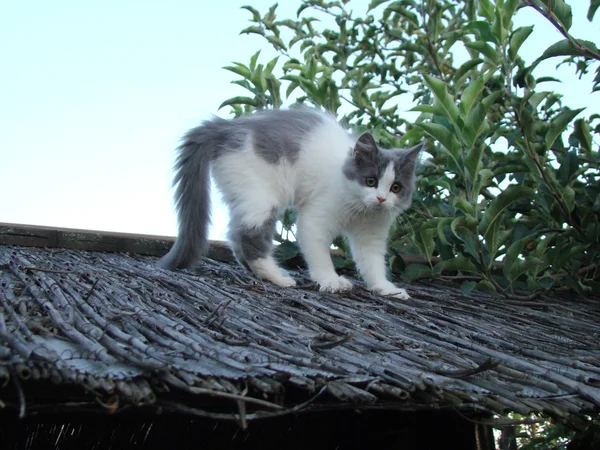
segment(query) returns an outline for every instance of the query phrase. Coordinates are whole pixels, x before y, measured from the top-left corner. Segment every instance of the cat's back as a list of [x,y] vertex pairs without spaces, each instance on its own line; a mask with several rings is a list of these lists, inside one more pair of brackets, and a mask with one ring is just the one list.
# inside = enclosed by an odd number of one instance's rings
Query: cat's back
[[219,144],[212,173],[222,191],[239,191],[251,185],[256,189],[274,192],[281,203],[293,204],[301,197],[306,197],[307,193],[324,188],[323,183],[331,185],[342,171],[340,169],[352,145],[351,137],[332,115],[316,110],[305,108],[265,111],[227,121],[222,119],[213,124],[224,131],[221,135],[229,137]]
[[269,164],[294,163],[304,156],[330,156],[333,151],[339,153],[340,142],[343,142],[342,147],[346,147],[349,135],[333,116],[325,112],[307,108],[297,108],[293,109],[260,111],[251,115],[241,116],[231,120],[216,118],[189,132],[186,138],[199,143],[209,143],[215,150],[214,156],[217,158],[230,156],[231,153],[248,152]]
[[341,128],[332,116],[320,111],[303,108],[298,109],[272,110],[259,112],[252,115],[239,117],[233,121],[238,127],[247,131],[250,138],[252,150],[260,157],[270,163],[275,164],[283,162],[294,163],[302,158],[302,153],[313,148],[308,145],[323,128]]

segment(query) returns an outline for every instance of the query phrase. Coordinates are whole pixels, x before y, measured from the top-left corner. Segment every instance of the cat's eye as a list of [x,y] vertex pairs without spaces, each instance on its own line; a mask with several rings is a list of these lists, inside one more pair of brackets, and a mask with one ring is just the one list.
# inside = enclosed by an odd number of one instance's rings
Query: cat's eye
[[398,183],[393,183],[390,188],[390,191],[395,194],[399,193],[402,188],[402,186]]
[[370,187],[374,187],[377,185],[377,181],[376,178],[372,177],[367,177],[365,180],[366,186]]

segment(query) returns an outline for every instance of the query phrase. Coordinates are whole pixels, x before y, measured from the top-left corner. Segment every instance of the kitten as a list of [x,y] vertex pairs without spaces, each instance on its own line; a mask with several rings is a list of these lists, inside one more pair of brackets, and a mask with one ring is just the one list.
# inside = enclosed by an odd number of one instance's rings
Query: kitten
[[312,279],[319,284],[321,291],[335,292],[351,290],[352,283],[336,273],[330,255],[330,246],[334,238],[343,233],[348,237],[354,261],[369,289],[378,293],[404,299],[410,298],[405,290],[397,287],[386,278],[385,258],[388,229],[399,213],[409,208],[415,187],[415,167],[423,144],[407,149],[380,150],[371,134],[366,133],[357,138],[352,136],[329,115],[308,109],[291,109],[262,112],[229,120],[215,118],[189,131],[178,150],[174,183],[179,232],[176,242],[170,251],[159,263],[164,268],[183,268],[192,266],[207,249],[210,197],[210,171],[231,213],[228,238],[237,260],[250,268],[255,275],[281,286],[293,286],[297,283],[288,273],[277,265],[272,253],[274,230],[278,214],[287,207],[295,207],[298,213],[297,238]]

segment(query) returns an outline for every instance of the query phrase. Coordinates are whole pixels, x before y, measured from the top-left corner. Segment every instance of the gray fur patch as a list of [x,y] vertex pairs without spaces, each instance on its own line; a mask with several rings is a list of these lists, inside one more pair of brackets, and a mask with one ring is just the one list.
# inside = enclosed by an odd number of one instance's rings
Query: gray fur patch
[[408,149],[396,149],[388,150],[379,148],[370,134],[365,133],[358,140],[351,154],[344,163],[342,170],[347,179],[355,181],[362,186],[366,186],[366,179],[372,177],[379,181],[383,175],[390,162],[394,163],[395,177],[395,181],[401,184],[403,188],[397,195],[404,195],[408,194],[412,195],[414,188],[414,174],[418,155],[423,146],[423,143]]
[[305,139],[307,134],[314,128],[323,121],[322,115],[312,111],[304,110],[280,110],[276,111],[259,113],[252,116],[237,119],[237,123],[241,124],[251,132],[253,148],[256,153],[269,163],[274,164],[278,163],[282,157],[293,163],[296,161],[301,148],[301,144]]
[[242,149],[249,131],[237,126],[233,121],[219,118],[213,118],[212,120],[204,122],[203,124],[190,130],[184,137],[185,141],[194,143],[202,146],[203,148],[210,149],[210,159],[214,159],[225,153]]
[[232,216],[229,227],[228,238],[236,257],[240,263],[248,268],[247,262],[266,257],[270,254],[273,246],[273,237],[278,214],[275,208],[265,215],[265,220],[262,225],[254,227],[249,227],[240,223],[238,219]]
[[377,145],[370,133],[365,133],[359,137],[350,157],[346,161],[342,169],[345,176],[350,180],[355,181],[362,186],[366,186],[366,179],[371,177],[379,180],[382,176],[390,161],[389,156],[382,152]]
[[242,149],[250,136],[254,151],[266,161],[273,164],[278,163],[282,157],[292,162],[296,161],[306,135],[319,124],[323,122],[323,115],[316,111],[305,109],[295,110],[274,110],[258,112],[250,116],[241,116],[232,120],[215,118],[192,130],[185,136],[187,140],[214,149],[213,159],[227,152],[238,151]]
[[175,201],[178,219],[178,235],[175,243],[168,253],[159,262],[159,266],[168,269],[192,267],[207,249],[207,242],[208,228],[210,224],[210,166],[211,154],[214,149],[210,146],[203,148],[198,144],[191,141],[187,137],[178,150],[178,155],[175,166],[175,178],[173,183],[176,187],[175,196]]
[[261,226],[252,228],[242,227],[235,230],[236,238],[235,237],[236,244],[241,252],[241,259],[245,262],[264,258],[270,254],[273,246],[273,236],[277,219],[273,217],[262,224]]

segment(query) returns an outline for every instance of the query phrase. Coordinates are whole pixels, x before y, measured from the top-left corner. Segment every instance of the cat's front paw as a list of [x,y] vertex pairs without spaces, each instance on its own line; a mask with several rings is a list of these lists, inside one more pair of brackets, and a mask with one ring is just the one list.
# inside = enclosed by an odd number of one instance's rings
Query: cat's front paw
[[387,284],[377,285],[372,287],[371,290],[376,293],[383,296],[391,296],[399,299],[406,300],[411,299],[407,292],[403,289],[396,286],[392,283],[385,283]]
[[296,286],[297,283],[294,279],[289,276],[283,276],[278,278],[273,282],[276,284],[282,287],[292,287]]
[[292,287],[296,286],[296,282],[285,270],[281,269],[279,272],[270,277],[270,280],[275,284],[282,287]]
[[341,276],[334,277],[323,279],[317,280],[321,292],[337,292],[350,291],[353,286],[351,282],[345,278]]

